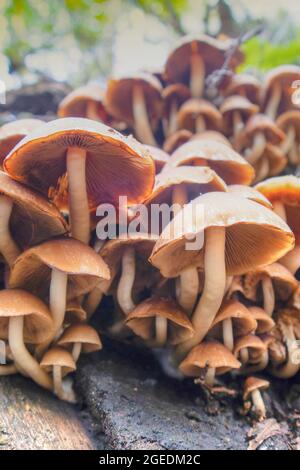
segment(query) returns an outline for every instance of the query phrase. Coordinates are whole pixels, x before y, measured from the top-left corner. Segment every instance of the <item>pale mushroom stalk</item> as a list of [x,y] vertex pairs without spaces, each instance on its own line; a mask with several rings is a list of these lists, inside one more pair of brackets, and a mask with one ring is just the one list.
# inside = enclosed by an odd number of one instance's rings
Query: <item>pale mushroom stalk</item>
[[248,150],[245,154],[248,162],[253,165],[254,164],[259,160],[263,153],[265,149],[266,143],[266,139],[263,133],[259,132],[257,133],[256,133],[253,139],[253,143],[252,148]]
[[286,214],[285,206],[284,205],[281,201],[277,200],[273,202],[273,209],[275,213],[279,216],[286,222],[287,219]]
[[80,356],[82,349],[82,343],[80,342],[76,342],[78,343],[74,343],[72,350],[72,356],[74,360],[75,364],[77,362]]
[[87,314],[87,319],[90,319],[92,315],[93,315],[100,304],[103,297],[108,291],[113,280],[113,278],[107,281],[103,281],[90,292],[85,299],[83,307]]
[[216,369],[212,367],[208,367],[205,376],[205,384],[209,387],[213,387],[214,385],[215,379],[215,375]]
[[86,177],[86,150],[75,147],[70,147],[67,152],[67,169],[68,179],[69,201],[69,210],[70,216],[72,237],[81,241],[86,244],[89,244],[90,234],[90,219],[89,206],[87,194]]
[[[198,294],[199,285],[199,281],[198,272],[196,268],[188,268],[180,273],[180,274],[176,281],[176,297],[179,304],[187,313],[191,314],[196,302]],[[185,186],[183,184],[174,186],[172,194],[172,202],[175,210],[177,206],[178,212],[188,201],[188,197],[187,192]]]
[[156,146],[157,144],[154,137],[149,120],[144,94],[142,87],[136,84],[133,88],[133,100],[132,104],[133,108],[134,123],[135,131],[137,138],[144,144]]
[[261,181],[269,176],[269,173],[270,167],[268,158],[263,157],[260,162],[259,166],[256,170],[256,175],[255,182]]
[[249,353],[248,348],[242,348],[240,351],[240,359],[242,364],[244,365],[248,363],[249,359]]
[[288,154],[294,144],[296,136],[296,131],[294,126],[290,125],[287,130],[286,132],[286,136],[283,142],[280,146],[281,149],[284,154]]
[[201,115],[200,115],[196,117],[195,122],[195,133],[201,133],[205,131],[207,127],[206,124],[204,117]]
[[89,100],[87,104],[86,113],[86,118],[94,120],[99,121],[98,107],[98,103],[92,100]]
[[294,333],[292,325],[288,325],[284,327],[281,324],[281,329],[286,342],[287,354],[287,360],[285,364],[279,367],[272,366],[270,369],[271,374],[276,377],[286,379],[290,378],[297,374],[300,368],[300,363],[299,359],[300,353],[300,349]]
[[11,236],[10,231],[9,222],[13,207],[13,201],[8,197],[4,195],[0,195],[0,251],[10,268],[14,262],[21,252]]
[[132,298],[132,289],[134,284],[136,267],[135,264],[135,249],[129,246],[125,250],[122,257],[122,270],[117,289],[117,299],[119,304],[126,316],[135,308],[135,304]]
[[204,270],[205,274],[204,288],[200,299],[194,311],[192,318],[192,322],[195,329],[195,333],[193,337],[179,345],[176,350],[176,356],[180,359],[186,355],[190,349],[200,343],[207,333],[221,305],[225,289],[226,281],[225,252],[225,236],[226,232],[224,227],[208,227],[205,232]]
[[275,306],[275,295],[272,281],[269,276],[265,275],[262,278],[263,303],[263,306],[265,311],[268,315],[272,316]]
[[228,319],[223,320],[222,324],[223,342],[226,347],[231,351],[233,351],[234,347],[234,342],[233,331],[232,322],[231,318],[226,318]]
[[204,87],[205,70],[205,66],[202,57],[197,53],[193,53],[191,57],[191,61],[190,66],[191,66],[190,73],[190,86],[191,96],[194,98],[200,98],[202,95]]
[[167,137],[173,134],[177,131],[178,127],[177,113],[178,111],[176,100],[173,100],[171,104],[170,112],[169,117],[169,121]]
[[271,95],[268,102],[266,107],[265,114],[269,117],[274,120],[276,117],[282,94],[280,85],[276,84],[272,89]]
[[253,404],[253,410],[258,417],[260,418],[264,418],[266,415],[266,410],[265,406],[261,393],[259,389],[258,389],[251,391],[251,397]]
[[165,345],[167,340],[168,321],[166,317],[156,316],[155,319],[155,343],[156,347],[161,347]]
[[11,317],[9,321],[8,334],[9,345],[11,350],[12,355],[16,363],[18,363],[24,372],[30,377],[37,383],[48,390],[52,390],[52,382],[50,378],[41,368],[38,362],[31,355],[28,351],[24,343],[23,334],[24,318],[21,316],[17,317]]
[[6,365],[0,365],[0,376],[4,376],[11,375],[18,373],[18,370],[15,364],[10,364]]
[[299,152],[300,154],[296,141],[295,141],[292,146],[289,152],[289,155],[288,155],[290,163],[294,165],[299,165],[299,161],[300,157]]
[[241,131],[243,127],[243,123],[240,112],[238,111],[234,111],[233,114],[233,136],[236,137]]
[[53,320],[54,328],[53,338],[55,338],[62,326],[64,319],[66,308],[67,286],[67,274],[57,269],[53,268],[51,273],[51,277],[49,299],[49,305]]

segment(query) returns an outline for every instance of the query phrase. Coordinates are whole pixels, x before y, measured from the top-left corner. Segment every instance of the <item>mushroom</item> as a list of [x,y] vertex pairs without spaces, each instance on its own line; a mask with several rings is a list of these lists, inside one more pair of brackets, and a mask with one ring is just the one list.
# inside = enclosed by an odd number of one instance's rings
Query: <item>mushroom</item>
[[55,206],[49,202],[37,192],[25,187],[12,179],[6,174],[0,171],[0,252],[4,258],[7,264],[11,267],[13,263],[23,248],[40,242],[50,237],[61,235],[67,232],[67,226],[63,218]]
[[251,165],[242,157],[229,146],[214,140],[202,140],[197,139],[188,142],[184,144],[172,153],[168,162],[163,169],[163,173],[173,167],[184,166],[208,166],[212,169],[228,184],[240,184],[249,185],[252,181],[254,177],[254,171]]
[[213,130],[206,130],[206,131],[194,134],[193,134],[189,140],[193,141],[194,140],[211,140],[219,142],[232,148],[232,146],[229,140],[220,132]]
[[253,408],[252,409],[254,413],[257,417],[260,422],[266,418],[266,410],[264,402],[260,391],[266,390],[270,385],[269,381],[252,376],[245,378],[244,387],[244,392],[243,397],[244,401],[248,400],[250,396],[253,404]]
[[144,145],[144,147],[149,153],[154,162],[155,166],[156,174],[160,173],[162,170],[164,166],[168,161],[170,157],[168,153],[161,149],[160,148],[148,145]]
[[45,124],[40,128],[23,139],[10,153],[4,161],[4,166],[7,172],[15,179],[39,191],[47,196],[55,197],[55,190],[62,180],[65,185],[65,174],[67,174],[67,185],[72,237],[88,244],[90,237],[90,211],[96,210],[98,204],[109,203],[118,208],[119,196],[127,195],[129,205],[143,201],[151,192],[154,180],[154,165],[151,158],[134,139],[125,137],[116,131],[98,122],[82,118],[63,118]]
[[[270,358],[269,351],[275,342],[275,338],[269,333],[264,334],[259,336],[259,337],[264,344],[266,348],[263,350],[258,348],[257,350],[252,350],[251,357],[251,364],[245,365],[239,372],[244,375],[248,375],[254,373],[264,370],[268,366]],[[264,322],[260,322],[261,324]]]
[[248,74],[234,74],[229,84],[226,88],[224,93],[226,97],[234,95],[238,95],[246,98],[251,102],[255,104],[259,104],[260,100],[260,89],[261,87],[260,82],[255,76]]
[[27,375],[44,388],[52,390],[52,383],[50,377],[42,370],[36,360],[27,349],[26,344],[38,344],[48,340],[51,336],[53,332],[53,324],[50,313],[46,305],[39,299],[26,291],[19,289],[5,289],[0,292],[0,338],[8,341],[14,363]]
[[178,129],[178,120],[177,116],[178,110],[183,103],[190,98],[190,91],[185,85],[178,83],[172,84],[163,89],[162,94],[164,105],[163,121],[164,129],[164,134],[166,138],[174,134]]
[[173,153],[175,150],[185,143],[188,142],[193,135],[192,132],[186,129],[180,129],[168,137],[164,142],[163,146],[163,150],[169,154]]
[[48,301],[54,324],[53,329],[53,333],[48,339],[49,342],[55,338],[59,333],[64,321],[66,309],[67,300],[72,299],[89,292],[97,285],[100,279],[109,280],[110,276],[109,268],[100,256],[90,247],[85,245],[77,240],[69,238],[67,239],[57,239],[48,241],[29,249],[19,256],[15,262],[11,272],[10,281],[10,287],[18,287],[29,291]]
[[[204,338],[211,326],[223,300],[226,284],[226,276],[242,274],[261,265],[272,263],[293,247],[294,238],[290,229],[278,216],[268,209],[250,200],[234,198],[230,193],[210,192],[195,199],[182,210],[165,229],[156,243],[150,257],[150,262],[159,269],[163,276],[170,278],[175,278],[188,267],[200,267],[204,269],[205,279],[204,286],[200,300],[193,313],[192,322],[196,333],[192,339],[181,344],[177,351],[177,355],[183,355]],[[187,244],[192,235],[194,237],[192,245],[188,248]]]
[[[222,67],[224,63],[226,54],[232,45],[232,40],[228,39],[224,40],[219,40],[203,34],[197,35],[187,35],[180,39],[168,57],[165,67],[165,72],[166,78],[169,83],[184,83],[189,86],[193,98],[200,98],[203,94],[204,89],[205,77],[209,75],[215,70]],[[229,68],[234,69],[243,60],[243,56],[239,49],[236,49],[235,53],[231,56],[228,64]]]
[[262,298],[263,308],[266,313],[271,316],[274,313],[276,298],[286,302],[297,288],[298,282],[295,277],[291,274],[289,270],[279,263],[273,263],[267,266],[260,267],[253,271],[247,273],[244,278],[244,289],[243,293],[246,298],[257,302],[261,296]]
[[214,320],[208,333],[208,336],[218,339],[222,339],[222,343],[226,346],[226,348],[232,352],[234,349],[234,338],[247,335],[255,331],[257,327],[257,323],[253,315],[251,315],[247,307],[236,300],[230,300],[224,302]]
[[300,110],[291,110],[285,112],[278,117],[276,121],[277,126],[285,132],[286,136],[284,140],[281,145],[281,149],[288,157],[290,164],[295,165],[300,165]]
[[[166,204],[173,209],[174,216],[180,211],[182,207],[200,194],[213,191],[226,191],[227,188],[224,182],[214,171],[207,167],[198,167],[194,168],[181,166],[172,168],[168,171],[157,176],[152,195],[143,203],[148,207],[150,213],[153,205],[159,205]],[[199,285],[197,268],[185,269],[176,280],[176,293],[177,301],[187,313],[191,313],[197,299]],[[170,219],[165,222],[169,223]],[[151,218],[153,223],[153,216]]]
[[72,347],[72,356],[75,363],[78,361],[81,352],[86,353],[91,353],[102,349],[102,344],[99,336],[97,332],[94,328],[87,324],[83,323],[75,323],[65,329],[62,335],[57,342],[57,345],[65,348]]
[[193,332],[193,327],[189,319],[183,309],[171,299],[154,296],[141,303],[130,312],[125,321],[127,326],[138,336],[139,336],[153,347],[162,347],[168,344],[175,345],[183,341],[192,336]]
[[179,369],[185,376],[194,377],[200,377],[203,373],[205,374],[204,381],[209,388],[213,388],[215,381],[215,376],[223,374],[233,369],[240,369],[241,364],[225,346],[216,341],[204,341],[196,346],[190,351],[185,359],[179,364]]
[[64,387],[63,380],[63,376],[72,372],[76,370],[76,365],[71,354],[67,350],[60,347],[53,347],[45,353],[41,361],[40,366],[42,369],[48,373],[52,372],[53,382],[53,390],[55,394],[62,400],[72,402],[76,401],[73,392],[74,391],[67,391]]
[[220,108],[220,111],[223,117],[223,129],[226,135],[232,136],[234,141],[243,129],[248,119],[259,111],[259,107],[251,102],[246,98],[238,95],[234,95],[229,97],[225,99]]
[[221,129],[222,125],[222,116],[219,110],[211,103],[209,101],[196,99],[190,99],[183,104],[179,110],[177,116],[179,128],[187,129],[194,133],[199,133],[203,132],[207,130],[217,130]]
[[300,80],[300,67],[295,65],[282,65],[273,69],[266,75],[262,90],[262,108],[265,114],[272,119],[275,119],[278,114],[282,109],[286,110],[293,107],[291,99],[292,92],[294,91],[292,86],[295,81]]
[[161,97],[162,87],[158,79],[152,75],[141,72],[131,76],[117,77],[109,81],[105,98],[105,105],[114,118],[124,121],[129,125],[134,128],[135,135],[143,144],[156,145],[156,141],[153,132],[157,126],[162,113],[163,106]]
[[237,184],[233,185],[228,185],[226,190],[234,196],[241,198],[245,198],[253,201],[266,207],[267,208],[272,209],[273,207],[271,202],[260,192],[256,189],[250,186],[240,185],[241,184]]
[[265,310],[259,307],[255,306],[250,306],[249,305],[248,310],[255,320],[257,324],[255,331],[256,335],[262,335],[268,333],[272,330],[275,325],[275,322]]
[[27,119],[21,119],[4,124],[0,129],[0,167],[2,170],[2,164],[4,159],[18,142],[37,128],[44,124],[44,122],[38,119],[29,118]]
[[257,364],[257,358],[263,356],[267,351],[267,346],[260,337],[253,334],[249,334],[239,338],[236,340],[234,348],[234,356],[240,360],[242,364],[241,373],[249,372],[248,371],[252,364]]

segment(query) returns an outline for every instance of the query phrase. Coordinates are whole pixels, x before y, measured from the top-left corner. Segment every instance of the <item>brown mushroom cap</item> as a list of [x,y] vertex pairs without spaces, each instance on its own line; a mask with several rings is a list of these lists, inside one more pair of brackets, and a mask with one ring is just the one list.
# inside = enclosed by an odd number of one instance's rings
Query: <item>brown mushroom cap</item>
[[166,171],[170,168],[184,165],[197,166],[209,166],[228,184],[250,184],[254,177],[254,169],[248,162],[230,147],[214,140],[194,140],[186,143],[180,147],[172,154],[168,163],[163,170]]
[[105,99],[105,104],[109,112],[117,119],[122,120],[132,126],[134,125],[134,120],[132,104],[133,102],[133,90],[134,86],[139,85],[143,89],[148,116],[152,126],[156,127],[158,120],[161,116],[163,107],[161,95],[162,89],[161,83],[159,81],[155,76],[144,72],[139,72],[132,76],[118,77],[111,79],[108,83]]
[[102,349],[102,344],[99,336],[96,330],[87,324],[82,323],[78,323],[70,326],[65,330],[63,334],[60,338],[57,343],[60,346],[65,347],[69,345],[76,343],[82,343],[82,351],[85,353],[89,353],[97,351]]
[[164,115],[169,116],[171,110],[171,106],[174,101],[177,103],[177,107],[179,107],[186,101],[190,98],[190,91],[188,87],[181,83],[176,83],[168,86],[163,89],[162,93],[162,97],[164,101]]
[[49,238],[65,234],[67,231],[67,225],[62,216],[56,207],[46,199],[38,193],[26,187],[15,181],[8,175],[0,171],[0,194],[4,195],[13,200],[13,208],[10,220],[10,229],[13,239],[23,248],[39,243]]
[[272,204],[264,195],[254,188],[250,186],[246,186],[237,184],[235,185],[228,185],[227,188],[228,192],[235,196],[240,198],[240,197],[248,199],[260,204],[270,209],[272,209]]
[[243,400],[247,400],[251,393],[252,392],[259,389],[260,390],[265,390],[270,387],[270,382],[266,380],[258,378],[253,376],[250,376],[245,379],[244,385],[244,389]]
[[78,298],[74,298],[69,300],[66,306],[65,319],[65,323],[67,324],[77,322],[82,322],[86,320],[87,318],[87,314],[85,310],[83,308],[81,304],[80,297]]
[[227,134],[231,134],[233,129],[233,116],[235,111],[239,112],[241,116],[243,121],[247,122],[248,118],[259,111],[259,107],[244,97],[236,95],[229,97],[225,99],[220,108],[220,112],[222,113],[223,119],[223,128]]
[[266,159],[268,160],[269,169],[268,172],[268,176],[273,176],[277,175],[283,171],[286,166],[287,162],[287,158],[282,150],[279,146],[268,143],[265,148],[263,154],[262,158],[258,162],[258,163],[254,165],[257,175],[259,175],[260,170],[264,163],[263,160]]
[[179,368],[184,375],[191,377],[198,377],[201,371],[207,367],[215,368],[217,376],[218,375],[225,373],[232,369],[239,369],[242,365],[227,348],[222,344],[216,341],[204,341],[193,348],[179,366]]
[[252,102],[258,104],[260,99],[260,83],[258,79],[252,75],[248,74],[234,74],[228,86],[225,91],[225,96],[236,95],[244,96],[248,98]]
[[280,144],[284,140],[285,136],[284,132],[278,127],[274,121],[267,116],[263,114],[254,114],[248,121],[245,127],[238,140],[242,147],[246,147],[252,145],[253,140],[254,136],[258,133],[262,133],[265,137],[267,142],[271,144],[276,145]]
[[37,294],[46,299],[48,295],[51,271],[54,268],[68,274],[68,281],[67,296],[69,300],[91,291],[99,282],[99,280],[106,280],[110,279],[110,273],[108,267],[101,257],[90,247],[74,239],[69,238],[67,239],[58,239],[45,242],[26,251],[18,257],[12,268],[10,279],[10,287],[20,287]]
[[69,148],[78,146],[87,151],[86,168],[87,192],[91,211],[96,208],[99,203],[111,203],[118,205],[119,195],[127,195],[129,205],[140,202],[151,193],[154,180],[154,164],[148,153],[143,151],[142,146],[133,138],[124,137],[118,132],[98,122],[82,118],[62,118],[45,124],[40,128],[23,139],[10,153],[5,159],[4,164],[5,169],[15,179],[41,192],[47,196],[50,188],[56,188],[59,180],[66,172],[66,153]]
[[186,129],[180,129],[166,139],[163,145],[163,150],[169,154],[173,153],[175,150],[185,143],[188,142],[193,135],[192,132]]
[[2,165],[4,159],[18,142],[37,128],[44,124],[43,120],[29,118],[31,119],[21,119],[4,124],[0,129],[0,164]]
[[[182,210],[171,222],[163,232],[155,245],[149,261],[158,268],[165,277],[177,277],[186,267],[203,267],[203,246],[197,250],[186,250],[186,235],[198,235],[203,233],[207,227],[226,227],[226,241],[225,254],[227,275],[243,274],[258,266],[272,263],[293,247],[294,243],[294,237],[290,229],[278,216],[268,209],[250,200],[237,198],[228,193],[211,192],[203,195],[195,199]],[[197,205],[202,206],[203,210],[196,210]]]
[[288,130],[289,126],[293,126],[296,132],[296,138],[299,143],[300,139],[300,110],[291,110],[283,113],[277,118],[276,123],[277,126],[284,131]]
[[280,106],[284,103],[286,109],[289,107],[293,107],[291,99],[291,96],[295,89],[292,86],[293,82],[300,79],[300,67],[296,65],[282,65],[275,68],[268,72],[265,78],[264,83],[262,90],[262,104],[263,110],[270,97],[274,86],[279,85],[282,91],[282,95]]
[[40,364],[41,367],[48,372],[50,372],[54,366],[61,366],[63,375],[72,372],[76,370],[76,365],[71,354],[65,349],[61,347],[53,347],[45,353]]
[[97,111],[99,115],[99,119],[103,122],[106,123],[110,122],[111,118],[107,112],[103,103],[104,97],[104,90],[99,84],[95,83],[90,83],[90,84],[82,86],[76,89],[71,92],[63,99],[59,105],[57,115],[62,118],[67,117],[80,117],[82,118],[87,117],[87,108],[89,102],[93,102],[97,104]]
[[214,191],[227,191],[227,187],[225,183],[213,170],[208,167],[199,167],[193,168],[189,166],[182,166],[180,167],[170,168],[170,170],[157,175],[153,191],[151,195],[144,203],[146,205],[167,203],[172,205],[172,193],[175,187],[182,184],[186,188],[187,196],[189,201],[204,193]]
[[215,337],[219,339],[222,337],[222,322],[227,319],[232,319],[233,332],[234,336],[235,337],[246,335],[256,330],[257,327],[257,323],[254,317],[250,313],[247,307],[246,307],[241,303],[235,300],[229,300],[224,303],[218,313],[213,322],[210,330],[208,335]]
[[253,314],[253,316],[257,323],[257,327],[256,328],[255,333],[261,335],[270,332],[275,325],[275,323],[273,319],[261,308],[256,306],[252,306],[254,307],[249,307],[249,311],[252,316]]
[[0,291],[0,339],[8,339],[8,331],[9,319],[13,317],[24,317],[24,325],[23,334],[25,343],[37,344],[45,341],[52,335],[53,325],[51,315],[49,310],[47,307],[41,300],[30,293],[20,289],[7,289]]
[[242,349],[247,348],[249,353],[249,359],[250,363],[252,362],[256,362],[257,358],[257,356],[262,354],[263,353],[267,350],[267,348],[266,344],[262,341],[260,337],[251,334],[238,338],[236,341],[234,349],[234,356],[237,357]]
[[145,340],[149,340],[153,339],[153,319],[157,316],[165,318],[169,320],[168,329],[168,343],[174,345],[175,345],[189,338],[193,335],[194,331],[193,327],[188,317],[182,308],[175,302],[172,299],[159,297],[151,297],[138,305],[134,310],[130,312],[126,319],[126,324],[136,335],[141,337]]
[[300,219],[299,215],[300,205],[300,180],[298,177],[291,175],[286,175],[267,179],[254,186],[259,191],[273,203],[279,201],[283,203],[285,207],[287,222],[293,231],[297,242],[300,238]]
[[178,112],[177,119],[178,119],[179,127],[190,130],[191,132],[195,132],[196,128],[195,123],[197,117],[201,116],[205,119],[206,127],[209,129],[217,130],[221,128],[222,124],[222,116],[218,109],[214,105],[208,101],[200,99],[190,99],[181,106]]
[[[192,54],[199,53],[205,64],[205,74],[208,75],[215,70],[221,67],[225,60],[225,54],[232,45],[232,40],[219,40],[203,34],[197,35],[187,35],[179,40],[169,55],[165,67],[165,72],[168,82],[173,83],[181,82],[185,83],[189,83],[190,67],[190,61]],[[243,59],[243,54],[238,49],[231,59],[229,65],[233,70]]]
[[160,173],[164,166],[168,161],[170,157],[168,153],[161,149],[160,148],[149,145],[144,145],[144,147],[149,153],[154,162],[155,165],[156,173]]

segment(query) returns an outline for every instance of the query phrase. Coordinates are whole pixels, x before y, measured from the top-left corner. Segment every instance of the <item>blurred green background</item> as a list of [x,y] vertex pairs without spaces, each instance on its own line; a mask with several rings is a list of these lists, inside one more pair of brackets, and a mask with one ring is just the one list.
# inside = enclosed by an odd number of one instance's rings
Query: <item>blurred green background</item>
[[93,79],[104,81],[111,73],[132,72],[138,69],[156,70],[163,66],[169,50],[180,35],[192,32],[204,32],[214,35],[223,33],[235,37],[258,24],[263,24],[263,31],[259,37],[254,37],[243,46],[246,53],[246,61],[242,69],[250,69],[258,74],[282,63],[300,63],[300,4],[298,0],[205,0],[30,0],[0,0],[0,78],[5,81],[8,89],[35,82],[43,78],[69,82],[73,87]]

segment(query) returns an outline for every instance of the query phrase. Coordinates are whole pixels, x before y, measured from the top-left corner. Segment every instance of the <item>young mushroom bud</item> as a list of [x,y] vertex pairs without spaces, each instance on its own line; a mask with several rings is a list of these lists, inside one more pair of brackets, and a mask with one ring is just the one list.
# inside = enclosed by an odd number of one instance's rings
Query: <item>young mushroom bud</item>
[[65,375],[75,371],[76,369],[76,365],[71,354],[66,350],[60,347],[53,347],[45,353],[39,366],[47,373],[52,373],[53,387],[53,391],[57,397],[63,400],[74,403],[75,402],[75,398],[73,390],[67,390],[67,387],[64,387],[63,378]]
[[245,378],[244,387],[244,392],[243,397],[244,401],[248,400],[250,396],[253,404],[252,410],[260,422],[266,418],[266,410],[261,391],[265,390],[270,387],[270,382],[253,376]]

